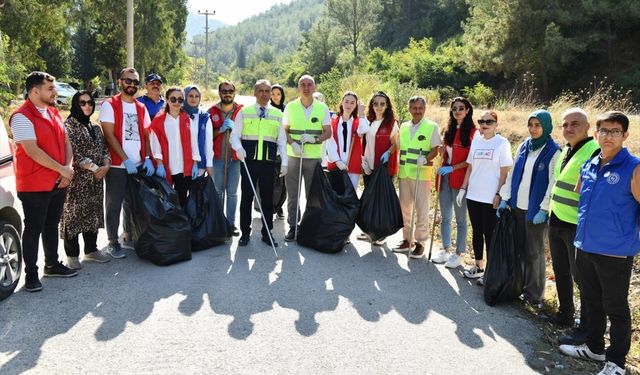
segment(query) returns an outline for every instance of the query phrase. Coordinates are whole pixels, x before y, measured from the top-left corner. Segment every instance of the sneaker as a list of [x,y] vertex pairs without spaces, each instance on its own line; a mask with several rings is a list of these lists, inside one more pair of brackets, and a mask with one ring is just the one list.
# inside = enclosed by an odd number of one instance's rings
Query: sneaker
[[361,232],[361,233],[357,235],[357,239],[363,241],[369,241],[370,239],[368,235],[363,232]]
[[446,263],[450,255],[449,254],[446,250],[442,249],[434,256],[436,257],[432,257],[431,261],[436,264],[441,264]]
[[[270,246],[271,246],[271,240],[270,240],[268,235],[262,235],[261,237],[261,241],[265,243]],[[274,247],[278,247],[278,243],[273,238],[273,243]]]
[[473,279],[477,279],[483,276],[484,276],[484,269],[481,268],[476,265],[477,266],[472,267],[471,269],[465,270],[463,274],[465,278]]
[[445,267],[449,269],[455,269],[461,266],[462,264],[462,257],[454,253],[449,256],[445,264]]
[[598,375],[624,375],[626,374],[626,370],[622,368],[621,368],[616,364],[609,361],[605,363],[605,366],[602,371],[597,374]]
[[238,229],[234,227],[232,233],[233,236],[235,237],[240,236],[240,233]]
[[578,328],[574,328],[570,330],[566,333],[559,336],[557,341],[562,345],[581,345],[587,342],[587,333],[585,329]]
[[27,277],[24,287],[25,290],[29,292],[37,292],[42,290],[43,288],[41,283],[37,277],[33,278],[35,279],[30,280]]
[[84,255],[83,261],[87,262],[91,262],[104,263],[111,261],[110,260],[109,256],[101,251],[97,250],[92,252]]
[[247,246],[250,240],[250,238],[248,235],[244,235],[242,236],[241,236],[238,242],[238,245],[242,247]]
[[481,277],[476,280],[476,285],[479,286],[484,286],[484,277]]
[[583,344],[578,346],[574,345],[560,345],[559,350],[564,354],[568,356],[580,359],[584,359],[601,362],[605,361],[605,355],[593,353],[586,344]]
[[296,241],[295,240],[295,229],[293,228],[291,228],[288,232],[285,237],[285,241],[288,242]]
[[379,239],[381,240],[373,241],[370,243],[374,246],[376,246],[381,247],[382,245],[383,247],[386,242],[386,239]]
[[284,220],[285,218],[285,217],[284,213],[282,209],[278,209],[277,213],[276,214],[276,219],[280,220]]
[[44,271],[44,277],[60,277],[64,278],[76,276],[78,272],[65,266],[60,262],[57,263],[50,266],[45,266]]
[[67,257],[67,267],[73,270],[77,270],[81,269],[81,265],[78,257]]
[[112,258],[119,259],[127,257],[121,246],[117,241],[116,243],[107,245],[107,249],[106,251]]
[[404,240],[398,244],[392,251],[395,252],[406,252],[411,250],[411,247],[408,240]]
[[556,326],[566,328],[574,326],[574,318],[561,313],[556,314],[544,314],[539,316],[540,320],[550,323]]
[[425,253],[425,250],[423,245],[419,243],[416,243],[414,250],[411,252],[410,257],[416,259],[424,257]]

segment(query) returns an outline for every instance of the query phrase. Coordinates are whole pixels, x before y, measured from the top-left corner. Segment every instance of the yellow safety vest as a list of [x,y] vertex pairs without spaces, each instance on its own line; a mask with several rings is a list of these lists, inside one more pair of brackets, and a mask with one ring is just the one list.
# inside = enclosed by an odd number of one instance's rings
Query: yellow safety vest
[[[323,131],[323,125],[327,108],[325,104],[316,100],[312,101],[312,110],[308,119],[305,115],[305,110],[299,99],[287,104],[287,110],[289,118],[289,135],[294,141],[299,142],[301,135],[306,134],[319,137]],[[322,143],[319,142],[311,144],[304,144],[303,157],[306,159],[322,159]],[[301,157],[294,153],[291,145],[287,145],[287,154],[291,157]]]
[[[402,124],[399,131],[400,154],[399,169],[399,178],[406,178],[415,179],[418,169],[420,170],[418,180],[430,181],[433,167],[424,165],[417,166],[417,160],[420,153],[420,149],[422,150],[421,154],[424,158],[431,150],[431,140],[434,130],[438,128],[436,123],[424,118],[419,125],[415,135],[411,138],[411,132],[412,122],[409,121]],[[418,138],[422,135],[426,138],[420,142]]]
[[277,152],[277,139],[282,120],[282,112],[272,107],[264,106],[269,109],[265,112],[265,118],[260,118],[255,105],[245,107],[241,110],[243,122],[243,128],[241,138],[242,145],[247,153],[247,160],[270,161],[275,161]]

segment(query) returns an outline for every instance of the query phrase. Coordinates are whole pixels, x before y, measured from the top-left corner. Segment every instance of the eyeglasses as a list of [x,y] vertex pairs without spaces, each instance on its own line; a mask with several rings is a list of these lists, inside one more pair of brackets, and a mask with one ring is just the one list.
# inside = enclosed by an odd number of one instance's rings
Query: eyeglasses
[[386,107],[386,102],[373,102],[373,106],[376,107]]
[[139,86],[140,82],[139,80],[127,78],[122,79],[122,80],[126,85]]
[[222,94],[232,94],[236,91],[234,89],[230,89],[228,90],[219,90],[219,93]]
[[79,100],[79,106],[82,107],[86,105],[89,105],[94,106],[95,104],[96,103],[92,100],[84,101],[86,100]]
[[488,125],[492,125],[496,123],[496,121],[492,119],[485,120],[483,119],[479,119],[481,120],[477,120],[478,124],[482,125],[484,124]]
[[598,134],[603,137],[608,136],[615,138],[620,137],[625,133],[623,130],[619,129],[606,129],[602,128],[597,130]]
[[182,104],[184,101],[185,100],[181,97],[172,97],[168,99],[170,102],[175,104],[176,102]]
[[451,111],[455,113],[456,112],[462,112],[466,110],[466,107],[462,106],[460,107],[453,107],[452,106]]

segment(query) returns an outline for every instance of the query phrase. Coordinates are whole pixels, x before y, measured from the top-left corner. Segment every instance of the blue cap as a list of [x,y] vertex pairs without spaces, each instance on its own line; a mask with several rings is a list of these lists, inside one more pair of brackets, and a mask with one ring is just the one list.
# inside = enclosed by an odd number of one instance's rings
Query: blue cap
[[162,78],[159,74],[155,73],[150,73],[152,74],[147,75],[145,79],[145,83],[148,83],[152,81],[158,81],[161,83],[163,83],[163,79]]

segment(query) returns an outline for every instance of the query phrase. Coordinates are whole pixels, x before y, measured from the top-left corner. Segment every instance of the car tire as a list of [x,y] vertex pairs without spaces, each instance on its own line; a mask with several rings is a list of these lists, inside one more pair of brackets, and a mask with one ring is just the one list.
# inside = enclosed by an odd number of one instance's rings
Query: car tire
[[0,301],[11,295],[17,286],[19,282],[23,266],[21,238],[14,226],[6,222],[0,222]]

